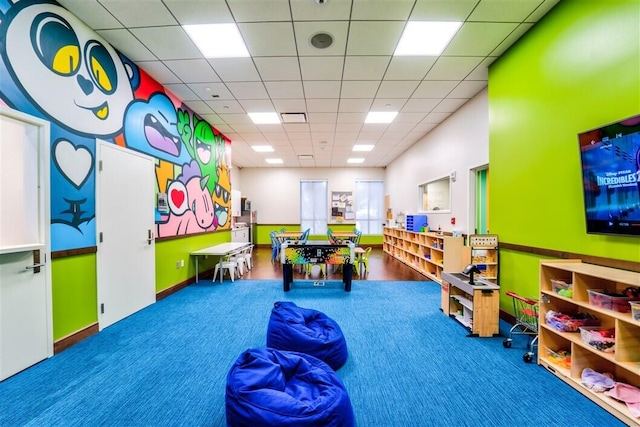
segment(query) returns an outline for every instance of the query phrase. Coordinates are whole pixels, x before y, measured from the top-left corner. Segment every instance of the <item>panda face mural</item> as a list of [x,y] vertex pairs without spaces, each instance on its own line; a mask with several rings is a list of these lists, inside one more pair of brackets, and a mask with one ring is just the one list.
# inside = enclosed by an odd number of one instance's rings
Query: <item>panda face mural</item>
[[117,53],[108,43],[62,7],[50,4],[36,4],[22,8],[11,21],[6,33],[6,55],[16,82],[45,115],[70,130],[91,136],[111,136],[122,130],[125,108],[134,99],[127,70]]

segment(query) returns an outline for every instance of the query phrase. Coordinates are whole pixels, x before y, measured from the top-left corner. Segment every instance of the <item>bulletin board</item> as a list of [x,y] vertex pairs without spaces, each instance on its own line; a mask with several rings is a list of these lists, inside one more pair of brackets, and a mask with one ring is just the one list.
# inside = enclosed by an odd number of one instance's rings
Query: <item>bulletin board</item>
[[355,220],[354,202],[353,197],[353,192],[349,191],[335,191],[331,193],[331,220],[334,222],[351,221]]

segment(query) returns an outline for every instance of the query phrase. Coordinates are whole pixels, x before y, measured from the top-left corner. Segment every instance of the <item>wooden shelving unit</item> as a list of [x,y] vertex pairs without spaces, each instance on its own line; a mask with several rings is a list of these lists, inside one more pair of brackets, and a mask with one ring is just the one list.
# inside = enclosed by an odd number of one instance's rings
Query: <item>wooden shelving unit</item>
[[498,266],[499,262],[498,251],[498,236],[494,234],[479,234],[469,236],[469,246],[471,250],[471,262],[479,267],[482,273],[475,276],[478,278],[482,278],[495,284],[498,284]]
[[[601,373],[612,373],[616,381],[640,387],[640,321],[633,320],[631,313],[623,313],[594,306],[589,303],[588,289],[601,289],[612,292],[620,292],[629,287],[640,287],[640,273],[583,263],[579,260],[559,260],[555,261],[540,261],[540,291],[538,363],[628,425],[640,425],[640,419],[632,416],[625,404],[602,393],[596,393],[581,384],[582,369],[589,368]],[[605,353],[585,343],[581,338],[580,332],[560,332],[546,325],[545,318],[549,310],[565,313],[585,312],[597,316],[601,321],[601,326],[605,328],[615,328],[615,353]],[[570,352],[571,356],[570,368],[565,368],[553,363],[553,358],[549,357],[547,349],[557,353],[562,350]],[[571,297],[560,296],[553,291],[551,280],[559,280],[572,285],[573,292]]]
[[384,227],[383,236],[383,251],[413,268],[432,280],[442,284],[442,271],[459,272],[468,263],[469,257],[468,247],[464,247],[464,237],[454,237],[431,232],[427,233],[408,231],[400,228]]

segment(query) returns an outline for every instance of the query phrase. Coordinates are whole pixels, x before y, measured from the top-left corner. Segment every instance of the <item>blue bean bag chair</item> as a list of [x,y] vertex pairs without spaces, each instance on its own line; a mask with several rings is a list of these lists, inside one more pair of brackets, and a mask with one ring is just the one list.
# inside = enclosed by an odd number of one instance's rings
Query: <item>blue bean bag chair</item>
[[328,365],[313,356],[301,353],[277,350],[270,348],[247,349],[241,354],[228,372],[225,398],[227,426],[234,427],[286,426],[305,427],[354,427],[354,417],[350,399],[342,382]]
[[306,353],[320,359],[329,365],[332,369],[337,370],[346,362],[348,354],[346,340],[340,327],[335,321],[320,311],[298,307],[294,302],[276,302],[272,310],[268,325],[267,336],[267,347],[284,350]]

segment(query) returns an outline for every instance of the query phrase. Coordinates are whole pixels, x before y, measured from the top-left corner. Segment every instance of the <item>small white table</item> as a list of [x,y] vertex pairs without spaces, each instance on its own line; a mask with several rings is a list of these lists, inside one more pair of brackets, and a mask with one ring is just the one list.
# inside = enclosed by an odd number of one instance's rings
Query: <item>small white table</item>
[[[238,250],[249,246],[249,243],[245,242],[226,242],[228,243],[223,243],[209,247],[192,252],[191,251],[191,255],[195,257],[195,270],[196,268],[195,277],[195,282],[198,283],[198,277],[199,273],[198,260],[200,256],[219,256],[219,262],[221,262],[223,257],[224,256]],[[220,276],[220,282],[223,283],[223,273]]]

